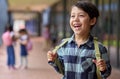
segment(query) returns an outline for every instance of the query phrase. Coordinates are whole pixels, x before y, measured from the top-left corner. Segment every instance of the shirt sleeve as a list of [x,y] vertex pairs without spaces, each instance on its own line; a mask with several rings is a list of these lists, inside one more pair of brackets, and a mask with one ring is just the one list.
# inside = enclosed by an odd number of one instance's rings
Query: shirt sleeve
[[55,61],[56,62],[48,63],[52,66],[53,66],[56,71],[61,74],[64,74],[64,70],[63,57],[61,54],[63,51],[63,49],[61,47],[57,52],[58,56]]
[[111,73],[112,67],[111,69],[110,60],[108,56],[107,49],[103,46],[101,45],[99,46],[102,59],[104,59],[106,63],[106,67],[107,67],[105,71],[101,72],[101,77],[102,75],[103,79],[106,79]]

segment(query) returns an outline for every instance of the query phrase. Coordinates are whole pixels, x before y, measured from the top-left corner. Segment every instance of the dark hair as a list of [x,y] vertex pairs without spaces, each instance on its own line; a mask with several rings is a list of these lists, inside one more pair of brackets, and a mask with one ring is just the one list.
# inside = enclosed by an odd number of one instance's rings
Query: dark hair
[[5,32],[7,31],[11,31],[9,32],[13,31],[13,27],[11,25],[7,24],[5,28]]
[[95,16],[96,18],[96,20],[99,16],[99,12],[96,6],[92,3],[88,1],[78,1],[77,3],[72,6],[75,6],[83,10],[87,13],[88,13],[89,16],[92,20]]
[[21,29],[20,28],[19,33],[26,33],[27,35],[27,30],[25,29]]

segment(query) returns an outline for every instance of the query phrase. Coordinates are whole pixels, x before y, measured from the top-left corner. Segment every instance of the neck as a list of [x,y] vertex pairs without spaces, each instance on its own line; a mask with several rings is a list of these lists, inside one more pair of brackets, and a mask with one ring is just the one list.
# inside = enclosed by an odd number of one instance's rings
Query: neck
[[83,36],[77,35],[75,35],[75,40],[78,45],[78,46],[84,43],[88,40],[89,36],[89,34],[85,34],[87,35],[81,35]]

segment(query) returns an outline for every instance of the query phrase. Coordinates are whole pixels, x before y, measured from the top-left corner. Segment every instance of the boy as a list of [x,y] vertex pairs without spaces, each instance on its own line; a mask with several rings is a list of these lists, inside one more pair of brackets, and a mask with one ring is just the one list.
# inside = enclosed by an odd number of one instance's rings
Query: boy
[[107,51],[105,47],[100,43],[98,44],[101,55],[101,59],[97,60],[96,61],[95,50],[94,39],[92,35],[90,33],[91,30],[95,25],[97,21],[98,15],[99,17],[99,12],[97,8],[92,3],[84,1],[79,1],[74,5],[72,6],[70,19],[70,23],[71,29],[72,29],[74,33],[72,37],[68,40],[66,44],[65,44],[59,49],[58,49],[57,53],[51,52],[53,51],[48,51],[47,55],[48,59],[48,61],[52,61],[53,62],[52,66],[59,72],[61,71],[58,69],[58,65],[54,62],[57,58],[60,61],[61,65],[62,66],[64,70],[63,79],[98,79],[97,74],[96,75],[97,71],[96,70],[98,66],[98,68],[100,72],[102,79],[105,79],[110,75],[111,71],[111,67],[109,59],[107,55]]

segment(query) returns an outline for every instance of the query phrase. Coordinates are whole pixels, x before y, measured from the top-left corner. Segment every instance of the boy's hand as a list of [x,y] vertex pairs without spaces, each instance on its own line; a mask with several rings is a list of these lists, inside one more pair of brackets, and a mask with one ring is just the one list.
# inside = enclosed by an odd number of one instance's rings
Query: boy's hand
[[54,62],[57,57],[57,53],[53,53],[52,51],[48,51],[47,55],[48,61],[50,61]]
[[93,61],[99,69],[101,71],[105,71],[106,69],[106,64],[104,60],[102,59],[98,59],[100,60],[93,60]]

